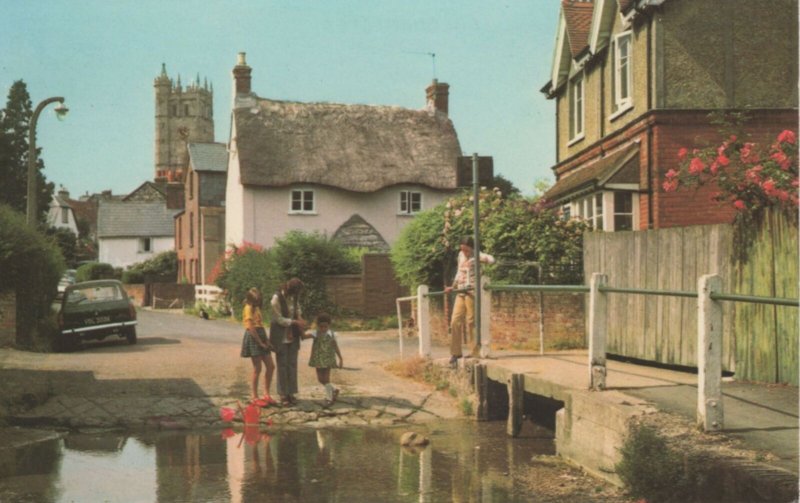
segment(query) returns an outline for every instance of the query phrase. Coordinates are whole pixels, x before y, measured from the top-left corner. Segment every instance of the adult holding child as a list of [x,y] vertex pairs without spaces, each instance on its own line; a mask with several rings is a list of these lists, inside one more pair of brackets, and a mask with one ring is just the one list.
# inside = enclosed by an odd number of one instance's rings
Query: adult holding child
[[305,329],[306,323],[303,319],[299,302],[299,298],[304,286],[301,280],[297,278],[292,278],[282,285],[271,299],[272,317],[270,328],[270,341],[276,354],[277,372],[277,389],[280,396],[282,405],[287,406],[297,403],[294,395],[298,393],[298,370],[297,363],[301,337]]

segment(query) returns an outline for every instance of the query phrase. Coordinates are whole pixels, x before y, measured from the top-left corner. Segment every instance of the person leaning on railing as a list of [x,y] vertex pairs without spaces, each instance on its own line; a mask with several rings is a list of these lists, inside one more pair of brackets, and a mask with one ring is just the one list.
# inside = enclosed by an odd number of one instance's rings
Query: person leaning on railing
[[[456,367],[458,358],[462,358],[462,338],[465,330],[467,334],[467,344],[471,347],[471,357],[478,357],[480,348],[476,343],[474,336],[474,291],[475,279],[474,252],[474,242],[472,236],[464,236],[460,242],[457,270],[452,286],[446,288],[444,292],[449,293],[454,290],[458,291],[453,308],[451,323],[450,365]],[[494,256],[484,253],[480,253],[480,262],[490,264],[495,262]],[[473,291],[461,291],[471,289]]]

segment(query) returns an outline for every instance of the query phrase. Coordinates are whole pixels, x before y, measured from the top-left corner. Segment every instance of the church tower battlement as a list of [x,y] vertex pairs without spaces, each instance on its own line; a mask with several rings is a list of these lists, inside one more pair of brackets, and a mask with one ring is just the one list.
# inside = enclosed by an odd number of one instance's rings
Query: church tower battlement
[[213,88],[205,79],[201,86],[199,74],[194,82],[182,87],[179,75],[176,83],[168,77],[164,63],[160,75],[154,79],[155,98],[155,181],[163,180],[179,182],[183,180],[184,171],[188,165],[188,157],[187,142],[214,142],[213,106]]

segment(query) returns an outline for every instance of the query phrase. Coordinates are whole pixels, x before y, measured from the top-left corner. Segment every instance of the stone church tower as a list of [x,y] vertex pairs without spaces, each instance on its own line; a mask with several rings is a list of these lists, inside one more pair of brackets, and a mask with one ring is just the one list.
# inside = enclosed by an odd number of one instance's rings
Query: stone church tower
[[154,81],[155,95],[155,181],[182,181],[184,172],[188,165],[187,142],[214,142],[213,103],[213,85],[210,89],[206,81],[201,86],[199,74],[195,82],[183,87],[179,76],[176,85],[167,75],[165,66],[163,63],[161,73]]

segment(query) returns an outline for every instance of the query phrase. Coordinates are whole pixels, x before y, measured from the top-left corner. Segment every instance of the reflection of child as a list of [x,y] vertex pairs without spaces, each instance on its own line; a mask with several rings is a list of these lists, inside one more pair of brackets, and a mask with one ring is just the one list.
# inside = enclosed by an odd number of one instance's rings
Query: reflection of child
[[[326,396],[325,405],[329,406],[333,404],[338,396],[339,392],[330,382],[330,371],[332,367],[343,367],[343,359],[336,340],[334,332],[330,330],[331,318],[328,314],[324,313],[317,315],[316,322],[316,330],[307,332],[303,338],[314,338],[309,361],[309,366],[316,368],[317,375],[319,383],[324,385]],[[336,359],[338,356],[338,366]]]

